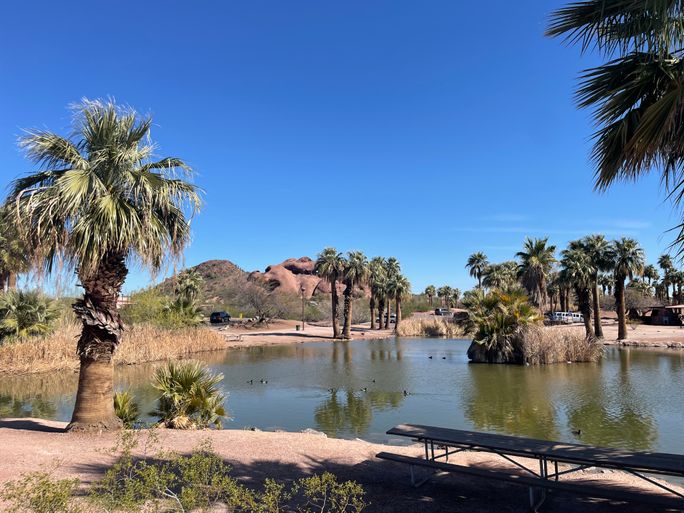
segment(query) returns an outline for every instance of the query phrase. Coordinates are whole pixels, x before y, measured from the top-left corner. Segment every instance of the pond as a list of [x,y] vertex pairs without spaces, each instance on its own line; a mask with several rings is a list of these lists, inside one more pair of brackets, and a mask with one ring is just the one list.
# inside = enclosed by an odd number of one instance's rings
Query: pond
[[[608,347],[602,363],[557,365],[537,367],[469,364],[466,355],[468,340],[398,339],[316,343],[236,349],[197,355],[214,370],[223,373],[227,404],[232,419],[225,422],[227,428],[255,427],[264,430],[298,431],[309,427],[336,437],[395,443],[384,434],[387,429],[402,422],[418,423],[633,449],[684,453],[684,351]],[[0,416],[31,416],[61,420],[70,419],[77,382],[77,373],[59,373],[18,377],[0,376]],[[116,387],[129,389],[135,394],[144,412],[152,411],[156,395],[149,383],[155,364],[116,368]]]

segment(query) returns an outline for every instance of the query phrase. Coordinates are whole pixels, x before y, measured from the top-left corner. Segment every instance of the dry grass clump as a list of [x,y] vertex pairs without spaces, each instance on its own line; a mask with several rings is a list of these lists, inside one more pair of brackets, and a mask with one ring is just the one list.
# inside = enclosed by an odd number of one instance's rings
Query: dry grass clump
[[[114,358],[114,364],[131,364],[171,359],[181,359],[199,352],[226,349],[225,337],[215,331],[201,327],[197,328],[165,329],[147,325],[135,325],[124,332],[123,338]],[[61,321],[52,333],[43,337],[35,337],[8,342],[0,345],[0,374],[25,374],[61,370],[74,370],[78,368],[79,362],[76,352],[76,342],[80,333],[80,325],[74,321]]]
[[560,327],[553,327],[531,326],[522,334],[521,345],[524,363],[532,365],[574,362],[594,362],[599,360],[603,353],[603,346],[595,341],[588,339],[579,330],[571,330]]
[[437,337],[458,338],[463,337],[465,333],[462,327],[452,322],[448,321],[435,319],[415,318],[409,318],[401,321],[396,329],[396,335],[403,337]]

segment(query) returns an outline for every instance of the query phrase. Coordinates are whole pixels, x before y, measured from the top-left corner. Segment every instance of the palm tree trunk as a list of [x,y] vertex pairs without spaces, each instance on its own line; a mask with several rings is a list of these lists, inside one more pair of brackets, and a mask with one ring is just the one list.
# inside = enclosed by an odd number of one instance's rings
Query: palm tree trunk
[[73,305],[74,313],[82,320],[82,332],[77,345],[77,350],[80,360],[80,371],[76,401],[71,421],[67,428],[71,431],[98,431],[121,428],[122,424],[115,414],[113,404],[113,356],[119,342],[124,327],[116,306],[121,289],[127,275],[124,255],[105,255],[94,273],[89,276],[80,276],[81,283],[85,291],[83,298]]
[[383,313],[385,309],[385,300],[381,297],[380,296],[378,307],[378,330],[381,330],[383,326],[383,321],[382,319]]
[[5,292],[8,282],[9,276],[9,272],[4,271],[0,271],[0,292]]
[[369,309],[370,308],[371,323],[370,327],[371,331],[375,329],[375,316],[374,314],[375,310],[375,306],[376,300],[375,302],[375,298],[371,293]]
[[386,317],[384,321],[384,327],[385,329],[389,329],[389,325],[391,310],[391,298],[387,298],[386,313]]
[[337,281],[336,276],[335,276],[330,279],[331,287],[331,300],[333,336],[336,339],[340,337],[340,331],[338,317],[338,313],[339,299],[336,285]]
[[401,306],[401,298],[397,295],[396,302],[396,315],[395,330],[398,325],[401,321],[402,317]]
[[623,340],[627,338],[626,314],[625,309],[624,276],[617,276],[615,283],[615,297],[618,320],[618,340]]
[[344,298],[344,322],[342,334],[342,338],[347,340],[351,339],[352,310],[352,300],[353,284],[348,281],[345,283]]
[[592,289],[593,312],[594,314],[594,333],[596,337],[600,339],[603,338],[603,334],[601,322],[600,308],[599,293],[599,286],[598,281],[596,278],[594,281],[594,285]]
[[8,275],[7,280],[7,284],[8,290],[16,290],[17,288],[17,274],[14,272],[9,272]]
[[585,336],[589,339],[593,338],[594,334],[591,321],[591,312],[590,293],[588,289],[584,288],[576,288],[576,292],[578,300],[578,308],[583,317],[583,321],[585,329]]

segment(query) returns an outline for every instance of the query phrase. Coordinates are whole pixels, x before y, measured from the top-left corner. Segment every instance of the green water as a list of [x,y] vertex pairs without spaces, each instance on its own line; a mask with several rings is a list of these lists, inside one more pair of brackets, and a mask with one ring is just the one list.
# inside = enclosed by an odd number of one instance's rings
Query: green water
[[[467,340],[411,339],[389,339],[385,340],[304,344],[237,349],[205,354],[198,357],[226,376],[223,383],[231,418],[225,425],[230,428],[257,427],[264,430],[283,429],[291,432],[313,427],[331,436],[391,442],[384,431],[399,423],[408,422],[634,449],[684,453],[684,351],[608,348],[604,360],[598,364],[577,364],[536,367],[467,364]],[[0,379],[0,416],[34,416],[68,421],[73,405],[77,379],[76,373],[56,373],[48,375]],[[151,411],[156,396],[148,383],[154,365],[119,367],[115,373],[118,388],[130,388],[142,403],[142,411]]]

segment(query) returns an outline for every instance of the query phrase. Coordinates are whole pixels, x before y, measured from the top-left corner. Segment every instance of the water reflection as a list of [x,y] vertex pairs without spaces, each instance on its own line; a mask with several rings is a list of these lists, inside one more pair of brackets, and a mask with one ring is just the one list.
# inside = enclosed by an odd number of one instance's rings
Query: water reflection
[[[316,343],[236,349],[197,355],[215,371],[225,374],[224,388],[233,420],[225,424],[230,428],[256,426],[262,429],[280,428],[293,431],[312,427],[336,437],[360,437],[375,441],[386,441],[385,430],[401,422],[412,422],[610,446],[683,452],[681,393],[684,388],[684,351],[674,351],[610,348],[602,364],[582,364],[529,367],[467,364],[466,341],[405,339],[371,341]],[[0,416],[33,416],[67,421],[71,414],[77,383],[77,372],[0,378]],[[143,412],[152,411],[157,395],[149,382],[158,364],[118,367],[115,372],[116,388],[132,390]],[[263,378],[268,384],[257,383]]]

